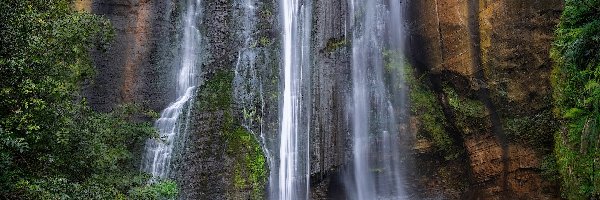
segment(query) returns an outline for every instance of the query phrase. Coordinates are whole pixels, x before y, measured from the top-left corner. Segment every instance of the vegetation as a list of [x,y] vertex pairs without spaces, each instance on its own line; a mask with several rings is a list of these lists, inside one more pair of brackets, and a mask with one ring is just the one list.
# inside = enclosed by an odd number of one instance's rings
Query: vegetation
[[234,128],[236,129],[231,130],[226,133],[227,140],[228,154],[236,158],[236,162],[234,164],[234,186],[238,189],[251,189],[251,199],[264,199],[264,194],[265,184],[267,180],[267,172],[266,159],[263,154],[261,147],[252,134],[241,127]]
[[199,109],[204,112],[209,111],[215,111],[228,109],[231,107],[233,99],[232,95],[233,93],[232,87],[233,81],[233,73],[229,71],[220,71],[203,83],[202,89],[198,96],[197,104]]
[[[240,114],[240,118],[234,117],[233,104],[233,83],[233,72],[226,70],[221,70],[216,73],[204,83],[198,96],[198,100],[196,105],[200,112],[216,112],[223,111],[223,123],[216,124],[223,135],[223,139],[226,143],[226,153],[231,160],[233,169],[231,174],[233,189],[235,189],[228,194],[234,198],[265,199],[264,194],[267,178],[267,168],[266,159],[259,143],[253,134],[240,125],[238,120],[242,118],[251,118],[254,113],[243,110]],[[248,197],[241,197],[246,191],[250,193]]]
[[[451,86],[445,85],[443,90],[446,95],[448,99],[448,103],[457,113],[461,115],[461,117],[465,117],[483,118],[487,116],[486,111],[485,105],[481,101],[460,97],[458,94]],[[460,120],[466,120],[465,118]]]
[[502,123],[505,133],[510,141],[528,146],[534,147],[544,154],[552,153],[553,141],[554,138],[548,134],[558,130],[557,123],[554,118],[551,110],[547,109],[537,113],[532,113],[528,115],[514,115],[504,116]]
[[330,53],[335,51],[341,48],[346,46],[347,44],[347,43],[346,39],[342,37],[343,38],[339,38],[329,39],[327,43],[325,48],[325,52],[326,52]]
[[455,125],[466,135],[482,133],[490,125],[487,125],[487,116],[488,112],[483,102],[465,97],[459,95],[455,90],[455,89],[448,84],[445,84],[442,89],[448,100],[449,107],[452,109],[455,116]]
[[443,109],[430,85],[424,84],[429,81],[429,74],[425,73],[420,74],[403,59],[400,52],[389,50],[385,50],[383,54],[385,74],[389,76],[403,76],[404,82],[397,81],[393,82],[398,78],[386,77],[386,82],[389,83],[391,91],[396,91],[410,89],[407,90],[410,103],[410,114],[418,119],[419,124],[417,136],[421,139],[425,139],[432,141],[437,151],[448,160],[455,160],[460,154],[459,145],[454,141],[446,131],[448,124],[446,117],[444,116]]
[[[460,153],[459,144],[455,144],[454,140],[449,136],[445,129],[448,124],[445,117],[441,106],[438,101],[434,92],[426,85],[422,84],[422,80],[420,80],[426,76],[422,76],[418,79],[413,77],[415,75],[406,75],[407,83],[409,83],[410,91],[411,111],[413,115],[418,117],[421,124],[419,136],[432,140],[437,149],[444,155],[447,160],[452,160],[458,157]],[[412,73],[412,70],[408,70],[407,74]]]
[[566,0],[565,5],[551,55],[555,63],[553,74],[553,79],[555,106],[554,112],[562,122],[563,129],[555,135],[555,153],[559,171],[561,175],[564,197],[571,199],[600,199],[600,193],[600,129],[600,0]]
[[110,113],[98,113],[91,110],[80,94],[81,84],[95,73],[89,57],[89,49],[97,47],[104,48],[112,38],[113,31],[108,21],[98,16],[71,11],[69,0],[7,0],[0,2],[0,84],[0,199],[163,199],[174,198],[177,193],[176,185],[169,181],[147,185],[148,175],[141,173],[134,164],[139,162],[135,149],[139,149],[145,139],[156,134],[150,123],[138,121],[143,109],[133,106],[124,106]]

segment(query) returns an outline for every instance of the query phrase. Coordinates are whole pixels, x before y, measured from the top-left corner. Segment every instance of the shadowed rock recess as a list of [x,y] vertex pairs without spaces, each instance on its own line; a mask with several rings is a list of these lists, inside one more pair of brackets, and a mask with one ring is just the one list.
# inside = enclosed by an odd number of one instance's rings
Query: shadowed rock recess
[[[558,125],[551,112],[552,93],[550,82],[551,61],[548,55],[553,34],[562,9],[562,0],[527,1],[511,0],[411,0],[408,9],[408,61],[414,68],[410,74],[412,116],[408,127],[415,139],[412,155],[416,163],[409,175],[410,189],[414,197],[442,197],[450,199],[482,198],[503,199],[510,197],[522,199],[559,199],[557,182],[548,180],[542,167],[552,152],[553,137]],[[261,98],[242,105],[234,95],[234,80],[238,56],[246,41],[238,33],[244,25],[240,21],[242,7],[233,0],[204,0],[202,18],[197,24],[202,36],[201,72],[186,142],[177,150],[172,177],[178,181],[182,199],[268,199],[269,161],[263,148],[272,148],[278,137],[281,56],[279,2],[275,0],[251,0],[257,20],[256,27],[252,29],[255,68],[262,89]],[[116,30],[116,39],[106,52],[93,51],[93,59],[98,69],[97,78],[84,89],[88,100],[95,110],[110,111],[118,104],[135,102],[157,111],[162,110],[174,97],[175,80],[182,11],[186,4],[173,0],[75,0],[75,8],[103,15],[110,19]],[[351,31],[346,29],[349,17],[347,0],[313,0],[312,9],[311,73],[310,164],[312,199],[342,198],[344,193],[339,174],[350,160],[350,129],[347,104],[351,97],[351,48]],[[260,121],[261,125],[243,124],[250,118]],[[264,111],[248,115],[248,108]]]

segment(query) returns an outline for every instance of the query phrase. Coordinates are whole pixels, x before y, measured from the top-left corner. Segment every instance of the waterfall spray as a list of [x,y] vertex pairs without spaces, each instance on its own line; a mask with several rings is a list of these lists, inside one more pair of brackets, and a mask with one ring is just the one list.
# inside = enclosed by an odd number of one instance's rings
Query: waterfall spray
[[[353,182],[346,183],[350,198],[360,200],[383,199],[406,199],[403,183],[404,169],[401,158],[402,149],[400,145],[401,135],[398,127],[400,116],[404,110],[406,101],[402,100],[405,96],[406,89],[390,88],[390,84],[402,84],[403,66],[397,66],[392,70],[383,67],[387,67],[383,55],[388,51],[402,53],[400,48],[403,44],[402,17],[402,7],[399,2],[391,0],[388,8],[382,0],[349,0],[352,32],[352,100],[349,106],[351,108],[353,145],[352,153],[353,157],[352,168]],[[386,30],[390,38],[385,40]]]

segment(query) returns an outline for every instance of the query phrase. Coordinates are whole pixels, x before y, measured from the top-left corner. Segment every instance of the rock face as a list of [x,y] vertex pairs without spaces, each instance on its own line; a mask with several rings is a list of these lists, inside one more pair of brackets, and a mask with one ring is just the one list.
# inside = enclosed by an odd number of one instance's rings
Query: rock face
[[[460,119],[453,124],[462,137],[462,144],[469,160],[472,193],[487,198],[506,198],[506,195],[521,198],[557,198],[555,184],[543,179],[539,173],[543,157],[551,152],[552,134],[556,128],[551,112],[551,87],[549,77],[551,69],[549,51],[554,29],[559,19],[562,2],[557,0],[537,1],[521,1],[513,0],[491,1],[463,0],[456,1],[442,0],[427,0],[411,2],[411,17],[414,21],[414,34],[411,39],[412,58],[418,68],[433,74],[432,82],[440,99],[439,103],[445,108],[447,116],[454,116]],[[484,117],[475,118],[476,123],[461,121],[463,113],[452,107],[452,99],[447,90],[455,90],[460,98],[469,99],[480,102],[484,107]]]
[[[447,197],[504,199],[506,195],[521,198],[557,198],[555,184],[545,180],[540,171],[543,158],[551,151],[552,135],[556,127],[550,111],[551,91],[549,79],[551,64],[548,55],[554,27],[558,22],[562,4],[560,0],[527,1],[515,0],[415,0],[409,2],[411,63],[421,71],[431,75],[431,80],[423,80],[431,85],[449,123],[447,132],[456,136],[455,143],[465,154],[452,162],[420,148],[414,151],[418,170],[413,177],[424,193],[435,193],[440,190],[449,191]],[[236,17],[240,7],[232,0],[203,0],[205,11],[199,26],[204,37],[200,79],[205,83],[198,87],[197,101],[192,104],[191,124],[187,142],[179,151],[176,177],[184,199],[242,199],[266,197],[266,164],[246,162],[249,157],[255,160],[265,157],[257,149],[258,132],[264,132],[268,140],[278,140],[278,114],[277,106],[280,84],[280,49],[278,15],[278,0],[261,0],[254,3],[259,22],[253,31],[257,71],[261,76],[263,104],[251,103],[255,111],[263,110],[255,120],[265,120],[264,126],[253,125],[246,128],[254,132],[239,131],[248,114],[233,98],[233,75],[243,39],[236,32],[242,26]],[[96,79],[86,87],[85,93],[93,109],[110,112],[117,104],[136,102],[159,112],[174,98],[175,70],[178,63],[180,16],[185,3],[172,0],[75,0],[75,8],[103,15],[111,20],[116,30],[115,40],[107,52],[92,51],[93,60],[99,70]],[[350,137],[347,106],[351,92],[350,43],[346,26],[349,17],[347,0],[313,1],[311,91],[310,164],[314,198],[333,197],[340,186],[337,172],[348,160]],[[481,106],[466,111],[456,106],[456,102],[465,100]],[[416,146],[431,146],[427,140]]]
[[[181,186],[181,199],[227,199],[227,195],[233,193],[233,159],[227,152],[227,135],[230,130],[224,124],[231,118],[230,107],[226,105],[216,106],[217,103],[206,99],[204,93],[212,92],[224,101],[229,99],[231,89],[224,87],[215,87],[224,91],[213,91],[212,85],[205,82],[217,81],[217,85],[231,83],[228,79],[228,74],[235,61],[232,37],[233,31],[230,27],[231,19],[232,5],[226,1],[211,1],[201,4],[204,8],[201,22],[205,27],[200,28],[202,38],[202,55],[198,72],[202,72],[203,83],[197,91],[197,100],[192,106],[193,110],[190,122],[189,136],[186,140],[185,148],[182,152],[181,159],[177,161],[180,166],[176,171],[176,178]],[[218,72],[222,77],[215,77]]]
[[[174,175],[179,184],[182,199],[262,199],[266,198],[266,192],[268,172],[266,159],[258,140],[259,136],[251,133],[252,128],[245,128],[242,123],[246,114],[236,104],[234,96],[234,79],[238,55],[244,46],[246,38],[238,38],[237,34],[240,30],[239,22],[242,6],[235,1],[224,0],[220,1],[202,1],[203,13],[199,28],[202,36],[202,49],[199,66],[201,84],[198,88],[195,102],[191,106],[190,127],[184,147],[179,149],[179,153]],[[258,68],[273,68],[271,63],[265,61],[258,64]],[[268,47],[262,46],[255,46],[257,52],[267,51]],[[253,4],[245,6],[255,6],[262,9],[268,9],[262,4]]]
[[[238,8],[234,7],[233,1],[206,1],[202,3],[204,11],[198,26],[203,36],[199,68],[200,73],[198,78],[204,83],[198,87],[198,101],[190,103],[191,111],[188,135],[183,136],[188,142],[177,147],[172,178],[179,184],[181,199],[263,199],[265,193],[267,172],[264,155],[254,136],[239,125],[241,112],[233,108],[232,78],[239,42],[234,36],[237,30],[232,13]],[[93,51],[92,56],[97,69],[97,76],[85,90],[86,96],[94,109],[106,112],[121,104],[128,103],[141,103],[144,107],[159,111],[165,108],[168,103],[174,100],[177,69],[180,62],[181,15],[186,6],[185,1],[133,0],[124,1],[116,0],[75,0],[74,5],[75,9],[101,15],[111,20],[116,33],[114,41],[106,52]]]
[[127,103],[139,103],[148,108],[158,111],[162,110],[174,98],[174,93],[170,86],[174,86],[175,82],[173,78],[175,66],[172,59],[176,36],[177,16],[176,7],[174,1],[143,0],[131,0],[127,1],[113,0],[102,1],[98,0],[76,0],[73,5],[76,9],[104,16],[110,20],[115,30],[115,38],[106,52],[92,51],[93,59],[97,69],[97,76],[84,90],[89,103],[96,110],[105,112],[110,111],[117,105]]
[[351,151],[349,147],[349,125],[346,104],[349,100],[351,81],[350,48],[346,33],[345,24],[348,20],[347,1],[343,0],[331,0],[329,1],[313,1],[312,45],[311,49],[313,58],[311,82],[313,86],[312,99],[312,110],[310,135],[311,172],[314,180],[319,180],[346,162],[346,153]]

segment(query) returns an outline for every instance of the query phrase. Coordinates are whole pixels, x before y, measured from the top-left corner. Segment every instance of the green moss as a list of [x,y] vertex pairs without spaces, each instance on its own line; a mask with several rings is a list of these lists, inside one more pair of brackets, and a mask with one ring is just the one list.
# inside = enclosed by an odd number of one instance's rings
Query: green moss
[[454,89],[448,85],[443,85],[443,91],[446,96],[448,100],[448,103],[453,112],[456,119],[454,124],[461,130],[463,134],[467,135],[485,132],[487,128],[491,126],[486,118],[487,116],[487,110],[485,106],[481,101],[475,100],[460,96]]
[[205,81],[199,94],[197,98],[198,107],[203,111],[211,111],[224,110],[230,108],[232,101],[232,90],[233,74],[231,71],[227,71],[223,70],[218,72],[211,78]]
[[[389,50],[383,51],[384,67],[386,74],[385,80],[389,87],[388,89],[393,91],[406,90],[408,88],[411,115],[418,118],[419,124],[417,136],[422,139],[426,139],[432,141],[439,152],[444,155],[447,160],[452,160],[457,158],[460,154],[460,150],[455,142],[446,131],[448,123],[444,115],[442,107],[437,98],[436,95],[429,85],[425,84],[425,80],[429,80],[428,74],[422,74],[419,77],[410,64],[405,60],[400,52]],[[404,82],[400,81],[399,77],[404,77]],[[395,79],[391,76],[397,76]]]
[[449,105],[457,112],[461,115],[463,115],[466,117],[472,117],[481,118],[486,117],[486,109],[482,101],[474,100],[467,98],[460,97],[456,91],[451,87],[445,84],[443,90],[447,97]]
[[448,160],[452,160],[457,158],[460,152],[452,138],[448,134],[445,129],[447,122],[443,113],[441,105],[437,101],[435,94],[428,86],[422,83],[426,76],[416,77],[411,67],[406,67],[406,81],[410,88],[409,96],[410,98],[411,114],[417,117],[421,123],[420,124],[418,136],[433,141],[437,149],[441,151]]
[[[401,74],[403,78],[408,73],[414,73],[411,71],[404,71],[409,68],[410,68],[410,64],[405,60],[401,52],[396,51],[392,50],[384,50],[383,53],[385,75],[384,79],[390,91],[398,91],[406,89],[406,83],[402,82],[402,78],[399,78]],[[409,75],[412,76],[414,75]]]
[[260,17],[264,19],[269,19],[273,18],[273,11],[274,9],[272,4],[274,3],[266,1],[262,3],[261,4],[260,13]]
[[238,126],[238,127],[226,132],[227,144],[227,153],[234,158],[234,187],[239,190],[252,189],[251,196],[252,199],[264,199],[264,192],[267,179],[267,170],[266,159],[260,145],[253,135],[243,128]]
[[273,14],[275,12],[275,8],[273,2],[265,1],[260,4],[258,8],[259,12],[259,16],[256,27],[257,32],[260,38],[255,46],[268,47],[275,43],[276,38],[272,35],[271,30],[273,30],[274,23],[276,18]]
[[265,36],[264,36],[260,38],[259,42],[262,47],[263,47],[267,46],[271,44],[271,40]]
[[254,135],[238,124],[238,119],[246,117],[253,117],[254,113],[243,110],[240,114],[245,116],[235,117],[232,107],[233,103],[232,92],[233,87],[232,83],[234,74],[229,71],[219,71],[211,78],[204,83],[198,96],[198,102],[201,112],[212,111],[223,111],[224,115],[220,130],[226,142],[226,154],[233,160],[232,179],[232,184],[235,190],[231,196],[237,196],[249,190],[251,199],[264,199],[264,194],[267,178],[267,169],[266,160],[259,142],[255,139]]
[[557,182],[559,179],[559,175],[556,157],[556,155],[552,153],[545,156],[544,157],[541,164],[540,168],[543,172],[541,173],[543,178],[552,182]]
[[347,40],[344,38],[332,38],[334,39],[329,39],[326,45],[325,50],[327,52],[333,52],[341,48],[346,46],[347,44]]

